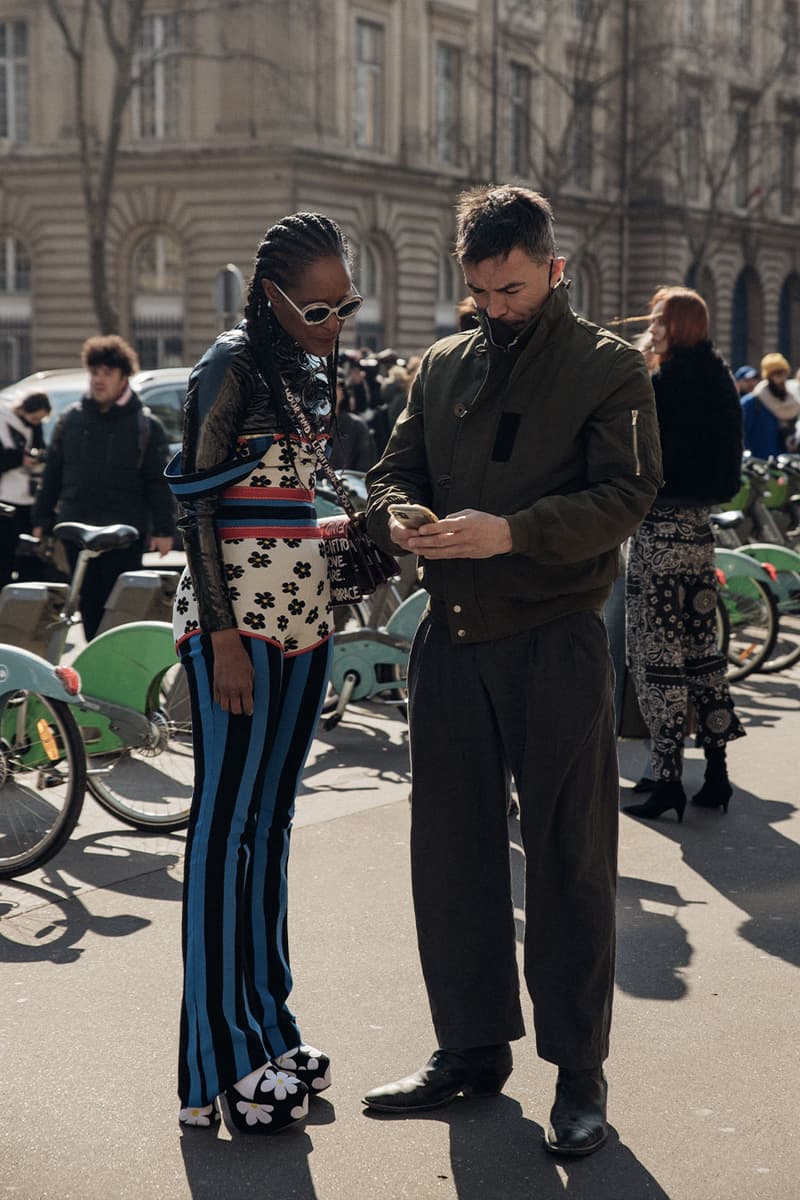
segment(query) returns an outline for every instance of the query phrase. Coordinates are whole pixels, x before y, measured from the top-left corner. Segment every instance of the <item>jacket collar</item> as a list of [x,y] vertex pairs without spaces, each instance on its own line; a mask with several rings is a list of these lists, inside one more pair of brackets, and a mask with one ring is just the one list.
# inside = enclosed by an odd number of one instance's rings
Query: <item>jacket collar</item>
[[569,304],[568,290],[564,283],[558,283],[542,307],[512,341],[505,345],[498,344],[492,336],[491,323],[484,310],[478,310],[477,319],[486,344],[491,348],[501,353],[519,352],[528,347],[538,349],[547,339],[554,326],[570,311]]

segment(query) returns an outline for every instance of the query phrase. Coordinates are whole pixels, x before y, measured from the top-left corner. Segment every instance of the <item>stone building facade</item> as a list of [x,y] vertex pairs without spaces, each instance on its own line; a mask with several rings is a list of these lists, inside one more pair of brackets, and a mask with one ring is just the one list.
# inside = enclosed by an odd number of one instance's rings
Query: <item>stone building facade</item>
[[[357,282],[366,299],[351,342],[413,353],[452,328],[463,283],[451,257],[454,199],[464,186],[493,179],[522,181],[552,197],[577,309],[603,323],[642,312],[656,284],[692,280],[710,300],[716,339],[735,365],[778,345],[800,366],[800,96],[798,4],[792,0],[675,0],[381,0],[148,0],[133,43],[133,85],[122,109],[104,248],[109,290],[120,332],[137,342],[145,366],[194,361],[219,328],[213,279],[227,262],[248,275],[263,230],[287,211],[323,209],[340,221],[355,249]],[[46,0],[0,0],[0,378],[4,383],[31,370],[75,364],[81,340],[98,329],[89,268],[88,229],[74,100],[75,64]],[[73,23],[85,2],[92,12],[84,58],[87,136],[100,163],[118,66],[93,0],[60,1]],[[125,49],[124,23],[135,5],[118,3],[111,37]]]

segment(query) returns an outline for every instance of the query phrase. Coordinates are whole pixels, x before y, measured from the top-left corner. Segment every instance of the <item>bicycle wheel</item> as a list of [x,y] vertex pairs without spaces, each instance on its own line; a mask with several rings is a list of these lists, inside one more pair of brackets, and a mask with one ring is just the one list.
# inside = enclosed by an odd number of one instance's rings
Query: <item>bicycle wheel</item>
[[165,832],[180,829],[188,823],[194,780],[191,709],[188,685],[184,668],[178,663],[155,681],[148,710],[153,732],[153,743],[146,748],[128,748],[119,753],[108,755],[91,755],[87,779],[90,791],[100,804],[125,823],[144,830],[156,829]]
[[800,574],[792,571],[778,571],[776,581],[779,622],[778,634],[775,645],[769,657],[760,669],[764,673],[770,674],[782,671],[792,666],[800,660]]
[[0,878],[10,878],[27,873],[47,862],[67,841],[80,815],[86,783],[86,762],[82,739],[69,706],[62,701],[27,691],[19,691],[0,698]]
[[737,681],[761,669],[774,648],[778,632],[778,610],[776,598],[770,588],[760,580],[751,577],[731,576],[720,593],[727,610],[730,630],[727,653],[729,681]]
[[730,639],[730,623],[726,606],[721,596],[718,595],[715,613],[716,619],[716,644],[718,652],[727,659],[728,650]]

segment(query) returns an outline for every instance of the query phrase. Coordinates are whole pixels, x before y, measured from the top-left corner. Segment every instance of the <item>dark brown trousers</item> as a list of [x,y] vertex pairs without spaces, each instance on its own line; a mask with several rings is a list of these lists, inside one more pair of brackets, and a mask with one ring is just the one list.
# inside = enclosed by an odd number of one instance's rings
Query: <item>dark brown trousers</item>
[[525,979],[532,999],[538,1053],[544,1059],[576,1070],[596,1066],[607,1056],[614,976],[618,774],[613,726],[613,676],[605,627],[597,612],[581,612],[499,641],[470,645],[452,645],[447,628],[426,616],[417,633],[411,655],[409,687],[412,777],[412,878],[420,955],[439,1046],[460,1048],[498,1043],[523,1037],[506,807],[508,773],[513,774],[519,794],[522,841],[525,853],[524,946]]

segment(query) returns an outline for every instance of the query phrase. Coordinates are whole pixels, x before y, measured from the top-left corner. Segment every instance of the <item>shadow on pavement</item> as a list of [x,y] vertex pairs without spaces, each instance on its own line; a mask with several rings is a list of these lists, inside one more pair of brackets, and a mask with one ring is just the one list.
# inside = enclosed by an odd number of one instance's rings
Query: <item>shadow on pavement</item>
[[[486,1200],[497,1197],[505,1200],[602,1200],[669,1200],[669,1196],[628,1147],[621,1143],[612,1126],[607,1145],[593,1156],[575,1160],[556,1158],[544,1150],[542,1126],[524,1116],[518,1101],[502,1095],[490,1100],[477,1101],[459,1098],[445,1109],[424,1114],[412,1119],[442,1122],[449,1127],[452,1178],[459,1200]],[[397,1118],[365,1113],[368,1119],[394,1122]]]
[[[327,732],[321,723],[315,735],[313,754],[304,770],[299,795],[321,790],[352,791],[364,792],[365,788],[365,771],[373,776],[377,785],[379,781],[400,782],[410,780],[406,721],[398,714],[389,727],[374,724],[374,713],[370,721],[368,713],[361,717],[358,709],[348,709],[346,720]],[[332,784],[318,779],[328,771],[347,771],[353,782],[348,784],[337,778]],[[387,717],[392,712],[381,709],[381,717]]]
[[[142,847],[142,834],[132,830],[113,830],[72,840],[59,857],[48,865],[44,873],[44,886],[20,880],[4,881],[0,911],[0,958],[0,962],[48,961],[57,964],[74,962],[82,952],[79,944],[88,933],[103,937],[122,937],[137,933],[151,923],[148,919],[132,914],[101,915],[92,913],[84,901],[97,888],[136,898],[179,901],[181,897],[181,882],[174,874],[182,859],[183,839],[175,839],[175,849],[163,850],[164,834],[161,838],[162,849],[150,852]],[[80,885],[70,882],[76,877],[92,888],[88,893],[81,893]]]
[[317,1194],[310,1173],[309,1158],[314,1146],[307,1132],[292,1129],[273,1137],[239,1135],[229,1139],[209,1129],[184,1130],[181,1136],[181,1151],[188,1184],[193,1200],[221,1200],[225,1197],[260,1197],[268,1195],[287,1200],[317,1200]]
[[[31,885],[11,884],[13,888],[24,891],[24,903],[17,904],[10,892],[0,903],[0,917],[5,918],[0,927],[0,962],[50,962],[54,964],[68,964],[76,961],[84,951],[78,945],[89,932],[104,937],[124,937],[137,932],[150,925],[150,921],[132,914],[119,914],[109,917],[92,914],[77,896],[65,896]],[[40,904],[31,905],[31,898],[39,898]]]
[[[735,787],[728,815],[720,811],[687,807],[682,825],[675,822],[673,813],[649,823],[655,831],[680,845],[684,862],[722,895],[748,916],[737,932],[758,949],[800,966],[800,913],[797,906],[797,881],[800,876],[800,845],[772,827],[796,811],[792,805],[765,799]],[[637,819],[623,816],[622,820]]]
[[[677,910],[696,902],[684,900],[675,887],[643,879],[621,876],[618,885],[617,923],[618,939],[616,974],[616,984],[628,994],[645,999],[674,1001],[682,999],[689,990],[681,972],[691,963],[692,949],[685,931],[677,918]],[[673,912],[655,912],[645,907],[643,902],[662,905]]]

